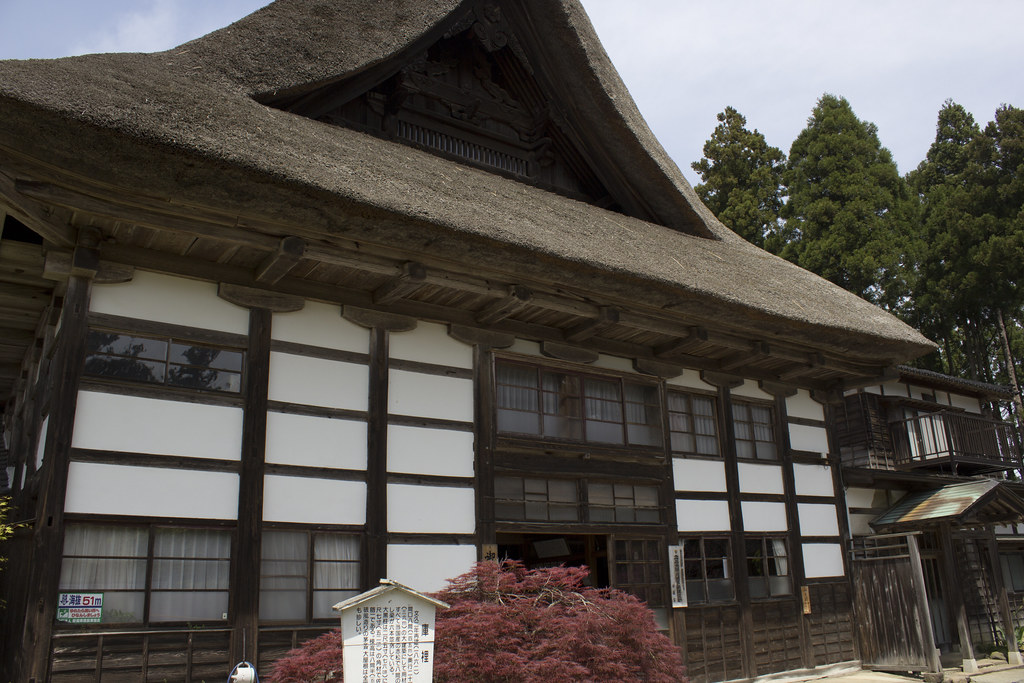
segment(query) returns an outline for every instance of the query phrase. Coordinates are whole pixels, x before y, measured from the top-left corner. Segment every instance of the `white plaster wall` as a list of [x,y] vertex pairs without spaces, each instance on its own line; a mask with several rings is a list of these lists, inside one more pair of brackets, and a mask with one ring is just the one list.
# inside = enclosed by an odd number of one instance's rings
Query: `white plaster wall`
[[730,390],[730,395],[732,396],[748,398],[767,401],[773,401],[774,397],[761,389],[756,381],[752,380],[745,380],[743,384]]
[[364,482],[272,475],[265,475],[264,484],[263,517],[265,521],[316,524],[365,524],[366,500],[366,486]]
[[909,394],[911,398],[916,399],[922,399],[925,393],[931,394],[932,392],[915,385],[907,385]]
[[796,424],[789,424],[790,444],[794,450],[807,451],[824,455],[828,453],[828,438],[826,429],[822,427],[811,426]]
[[95,284],[92,289],[90,301],[90,310],[95,312],[247,335],[249,323],[248,309],[225,301],[217,296],[217,284],[137,270],[130,282],[114,284]]
[[78,398],[72,445],[77,448],[210,458],[226,460],[240,460],[243,412],[239,407],[208,405],[88,391],[80,391]]
[[269,463],[316,467],[365,470],[366,460],[367,435],[365,422],[272,412],[267,414],[266,459]]
[[368,366],[277,352],[272,352],[270,362],[269,395],[270,400],[351,410],[367,410],[368,400]]
[[64,511],[71,513],[158,517],[176,517],[214,519],[237,519],[239,479],[236,473],[210,472],[165,468],[139,467],[97,463],[71,462]]
[[43,463],[44,457],[45,445],[48,432],[48,426],[49,416],[47,416],[41,424],[37,440],[37,446],[35,456],[35,468],[37,472],[40,469]]
[[431,592],[440,590],[447,586],[446,581],[467,572],[477,560],[477,551],[474,545],[406,545],[392,544],[387,547],[387,577],[402,584],[419,591]]
[[473,347],[449,336],[445,325],[433,323],[420,322],[415,329],[406,332],[392,333],[389,337],[390,356],[394,358],[468,369],[473,368]]
[[804,560],[805,578],[839,577],[844,575],[843,556],[843,550],[841,544],[802,544]]
[[727,501],[687,500],[676,500],[677,525],[679,532],[716,531],[727,531],[731,529],[728,505]]
[[445,476],[472,477],[474,473],[474,435],[469,432],[421,428],[395,425],[388,425],[387,468],[391,472]]
[[799,503],[797,507],[800,526],[800,531],[803,536],[838,536],[840,532],[835,505]]
[[834,492],[831,467],[826,465],[800,464],[794,464],[793,468],[795,484],[795,491],[797,495],[818,496],[833,496]]
[[740,491],[744,493],[762,493],[783,495],[784,491],[782,472],[782,466],[747,463],[738,463]]
[[717,388],[713,385],[702,381],[699,370],[685,369],[681,375],[665,380],[670,387],[682,387],[695,389],[712,392],[717,392]]
[[597,361],[592,366],[596,367],[628,373],[637,374],[630,359],[614,356],[604,354],[600,354]]
[[727,487],[724,462],[720,460],[710,460],[675,458],[672,462],[674,486],[676,491],[696,491],[727,492]]
[[895,396],[908,397],[908,385],[897,381],[890,381],[882,385],[882,394],[889,396]]
[[741,506],[745,532],[779,532],[788,530],[784,503],[747,501],[742,501]]
[[867,488],[850,487],[846,489],[846,498],[847,506],[851,508],[869,508],[876,506],[875,499],[876,490]]
[[814,420],[823,420],[825,419],[823,406],[812,398],[810,392],[804,389],[800,389],[795,395],[786,398],[786,410],[788,416]]
[[388,396],[389,414],[473,422],[473,380],[397,370],[391,370]]
[[272,339],[326,348],[363,353],[369,353],[369,330],[354,324],[341,317],[340,306],[308,301],[302,310],[292,312],[274,313],[272,321]]
[[387,484],[388,510],[388,531],[393,532],[416,533],[474,533],[476,525],[475,494],[473,489],[465,488],[422,486],[402,484]]
[[950,404],[955,407],[960,408],[966,411],[978,414],[982,413],[977,399],[972,397],[955,394],[950,394]]
[[869,514],[852,513],[848,516],[852,536],[861,536],[874,534],[874,532],[869,523],[878,516],[877,515]]

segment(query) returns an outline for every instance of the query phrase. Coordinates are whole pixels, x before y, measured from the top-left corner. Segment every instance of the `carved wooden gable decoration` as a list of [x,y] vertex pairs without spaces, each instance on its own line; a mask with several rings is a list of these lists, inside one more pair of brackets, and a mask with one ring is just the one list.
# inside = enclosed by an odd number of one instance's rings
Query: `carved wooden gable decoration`
[[266,104],[327,123],[348,127],[401,143],[605,208],[647,220],[659,221],[629,199],[633,196],[616,170],[595,164],[583,139],[564,116],[557,101],[541,83],[524,48],[498,1],[483,0],[469,9],[428,46],[399,64],[395,64]]

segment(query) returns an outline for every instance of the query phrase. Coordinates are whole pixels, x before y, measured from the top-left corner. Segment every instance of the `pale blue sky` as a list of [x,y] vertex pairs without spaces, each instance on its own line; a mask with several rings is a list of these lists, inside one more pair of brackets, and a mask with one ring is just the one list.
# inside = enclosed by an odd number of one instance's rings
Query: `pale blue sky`
[[[752,0],[582,0],[606,48],[656,135],[693,183],[696,179],[688,164],[701,157],[703,144],[716,126],[715,115],[730,104],[747,117],[748,127],[760,129],[771,143],[787,152],[822,92],[846,96],[860,118],[876,123],[882,143],[893,152],[902,174],[921,162],[934,136],[936,115],[944,100],[950,97],[967,107],[983,127],[1001,102],[1024,107],[1024,1],[1018,0]],[[55,57],[92,52],[164,50],[223,26],[266,3],[262,0],[0,0],[0,58]]]

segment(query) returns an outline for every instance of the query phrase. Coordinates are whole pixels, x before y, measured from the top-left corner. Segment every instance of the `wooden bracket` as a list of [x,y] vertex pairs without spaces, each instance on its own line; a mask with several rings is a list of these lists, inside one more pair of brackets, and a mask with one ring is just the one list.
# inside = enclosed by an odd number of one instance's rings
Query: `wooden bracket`
[[480,324],[486,326],[500,321],[527,307],[533,298],[533,293],[529,288],[518,285],[512,285],[507,288],[506,296],[492,302],[479,311],[476,315],[476,321]]

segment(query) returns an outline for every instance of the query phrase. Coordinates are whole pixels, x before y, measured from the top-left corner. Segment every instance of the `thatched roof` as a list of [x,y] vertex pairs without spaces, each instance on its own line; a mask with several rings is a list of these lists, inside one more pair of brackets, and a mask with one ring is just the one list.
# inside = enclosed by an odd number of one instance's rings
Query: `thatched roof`
[[761,331],[765,338],[799,339],[805,344],[887,362],[914,357],[933,348],[923,336],[890,315],[831,284],[743,241],[709,213],[645,124],[577,0],[508,0],[544,38],[534,46],[567,105],[659,218],[660,225],[613,212],[364,133],[307,119],[259,103],[263,100],[358,76],[411,55],[469,5],[451,0],[280,0],[226,28],[163,53],[93,55],[59,60],[0,61],[0,172],[5,172],[5,160],[25,159],[102,188],[129,188],[141,194],[304,226],[326,235],[408,249],[474,264],[483,273],[511,273],[640,302],[670,313]]

